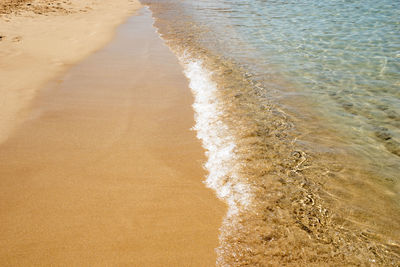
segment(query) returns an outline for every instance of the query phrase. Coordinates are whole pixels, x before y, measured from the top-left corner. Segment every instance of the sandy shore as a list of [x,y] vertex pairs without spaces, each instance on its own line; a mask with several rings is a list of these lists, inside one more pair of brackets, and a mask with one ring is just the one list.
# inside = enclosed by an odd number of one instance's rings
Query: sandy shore
[[[201,182],[205,174],[200,164],[204,161],[201,145],[190,129],[193,125],[192,96],[177,60],[153,30],[149,11],[142,10],[141,15],[133,17],[118,29],[117,34],[111,43],[86,59],[46,86],[32,104],[25,104],[25,111],[19,114],[22,122],[0,146],[0,266],[211,266],[215,264],[214,248],[218,245],[218,230],[224,211],[224,206]],[[82,49],[85,45],[80,42],[73,46],[77,39],[72,37],[72,41],[64,46],[70,56],[27,58],[26,67],[17,63],[25,57],[16,52],[16,67],[7,69],[9,78],[1,78],[2,85],[13,78],[22,77],[5,89],[19,88],[28,103],[42,83],[65,65],[74,63],[79,57],[69,49]],[[106,42],[113,34],[108,30],[106,35],[85,41],[98,44]],[[4,102],[10,106],[19,104],[20,98],[10,94]],[[15,121],[10,108],[3,122]],[[91,46],[80,53],[86,55],[95,49]],[[52,72],[37,78],[33,76],[48,70]],[[84,18],[74,23],[85,28]],[[119,15],[114,22],[119,23],[123,18]],[[30,81],[32,88],[26,87]],[[10,54],[8,64],[12,61]]]
[[46,0],[5,0],[0,2],[0,67],[1,71],[0,80],[0,142],[5,140],[25,115],[26,109],[41,87],[50,79],[55,77],[80,60],[103,46],[111,40],[116,26],[120,24],[140,6],[139,1],[123,0],[58,0],[54,1]]

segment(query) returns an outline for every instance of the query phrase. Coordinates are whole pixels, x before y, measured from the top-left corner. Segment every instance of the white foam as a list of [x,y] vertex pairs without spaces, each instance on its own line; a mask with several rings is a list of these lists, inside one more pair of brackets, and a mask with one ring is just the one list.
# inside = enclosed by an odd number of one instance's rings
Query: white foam
[[236,213],[241,209],[247,209],[250,203],[251,197],[251,193],[250,186],[241,182],[237,173],[238,163],[235,159],[235,140],[227,125],[220,119],[223,114],[220,101],[217,96],[217,87],[211,78],[212,73],[204,68],[201,60],[195,60],[186,53],[179,58],[184,67],[184,73],[190,81],[189,85],[195,98],[194,107],[196,125],[192,128],[197,131],[197,136],[201,141],[206,151],[207,161],[204,167],[209,171],[205,182],[208,187],[215,190],[218,197],[224,200],[229,206],[228,217]]

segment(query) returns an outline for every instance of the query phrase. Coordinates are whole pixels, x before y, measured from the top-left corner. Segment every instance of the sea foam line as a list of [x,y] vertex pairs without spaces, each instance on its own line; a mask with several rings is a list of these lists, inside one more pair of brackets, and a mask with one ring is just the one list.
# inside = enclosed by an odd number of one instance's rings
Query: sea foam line
[[220,246],[216,248],[217,258],[217,265],[222,266],[229,266],[225,261],[223,256],[227,248],[225,240],[227,235],[236,229],[241,227],[238,221],[240,217],[240,211],[245,211],[250,209],[253,196],[250,184],[241,182],[239,175],[240,164],[235,153],[236,144],[234,136],[228,126],[223,122],[222,117],[224,112],[222,104],[219,100],[217,94],[218,90],[217,85],[212,79],[212,73],[203,66],[202,60],[196,59],[187,52],[181,53],[175,51],[172,47],[168,45],[168,40],[164,39],[162,34],[155,25],[156,18],[153,15],[153,25],[159,37],[170,50],[170,51],[176,55],[183,67],[185,76],[188,78],[190,88],[194,97],[194,102],[192,106],[194,111],[195,125],[192,129],[197,131],[197,138],[201,140],[208,161],[203,166],[208,172],[205,182],[206,186],[216,192],[217,197],[225,202],[228,206],[228,210],[221,227],[219,236],[220,242]]
[[201,141],[206,151],[207,161],[204,166],[208,172],[205,184],[216,192],[217,196],[228,204],[228,217],[238,213],[240,209],[246,209],[250,205],[251,195],[250,185],[240,182],[237,170],[239,167],[235,152],[235,140],[228,126],[221,119],[223,112],[221,104],[217,96],[217,86],[211,78],[212,73],[203,67],[202,61],[194,59],[186,52],[179,58],[184,68],[184,74],[189,80],[189,86],[194,96],[194,104],[192,105],[195,112],[195,126],[192,128],[197,131],[197,136]]
[[194,97],[194,102],[192,106],[194,110],[195,125],[192,129],[197,131],[197,138],[202,141],[202,145],[206,152],[207,160],[204,166],[208,173],[205,182],[207,187],[213,189],[216,193],[217,197],[226,202],[228,206],[228,211],[223,224],[229,224],[230,218],[234,218],[239,212],[250,208],[252,196],[250,184],[241,183],[237,170],[240,166],[236,158],[235,151],[236,146],[234,137],[228,126],[222,121],[223,110],[222,105],[217,96],[218,89],[216,83],[211,79],[212,73],[203,66],[202,60],[193,58],[187,51],[181,54],[175,51],[168,45],[168,41],[163,38],[163,35],[155,25],[156,19],[147,5],[146,9],[151,12],[153,19],[153,27],[160,38],[166,45],[177,57],[184,70],[185,75],[189,81],[189,86]]

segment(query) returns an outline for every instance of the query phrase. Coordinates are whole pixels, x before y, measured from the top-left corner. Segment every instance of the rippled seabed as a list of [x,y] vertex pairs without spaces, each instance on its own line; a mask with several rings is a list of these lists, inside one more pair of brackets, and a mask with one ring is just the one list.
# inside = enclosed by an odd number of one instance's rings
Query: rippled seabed
[[230,206],[221,229],[217,263],[224,266],[255,265],[372,265],[398,266],[400,262],[400,129],[400,22],[400,5],[398,1],[276,1],[144,0],[150,7],[156,20],[155,25],[164,39],[181,60],[195,97],[196,129],[207,151],[208,160],[205,166],[209,172],[206,183]]

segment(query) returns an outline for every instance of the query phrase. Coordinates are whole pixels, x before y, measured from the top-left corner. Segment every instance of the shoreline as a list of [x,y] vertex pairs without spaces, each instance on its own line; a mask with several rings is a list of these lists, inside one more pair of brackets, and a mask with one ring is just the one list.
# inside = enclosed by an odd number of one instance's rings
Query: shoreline
[[225,266],[236,265],[290,265],[299,266],[315,263],[336,265],[342,263],[361,265],[371,262],[389,265],[398,259],[398,218],[394,215],[399,213],[395,195],[394,180],[384,175],[375,176],[347,146],[313,113],[308,101],[301,92],[279,91],[280,86],[286,87],[290,83],[270,73],[273,68],[264,57],[256,58],[255,50],[248,50],[256,39],[236,38],[235,31],[251,34],[255,27],[261,31],[264,27],[263,21],[246,24],[246,19],[251,19],[251,5],[240,8],[230,2],[214,4],[208,1],[196,5],[196,1],[174,1],[170,4],[144,0],[152,11],[161,36],[182,61],[196,99],[194,107],[197,112],[195,128],[207,151],[208,160],[205,165],[209,172],[207,182],[229,206],[227,215],[222,223],[217,264]]
[[75,0],[61,1],[34,0],[32,1],[22,1],[17,5],[12,5],[7,9],[7,3],[3,3],[0,15],[0,54],[1,58],[0,65],[3,75],[0,76],[0,93],[2,97],[0,108],[0,143],[6,140],[18,124],[22,122],[28,111],[31,103],[42,87],[51,79],[55,79],[72,66],[107,44],[113,38],[115,28],[142,6],[138,1],[121,0],[104,2],[98,1],[79,1]]
[[48,83],[32,104],[29,112],[30,118],[24,121],[1,146],[0,155],[1,196],[0,213],[3,219],[0,225],[2,240],[0,244],[0,263],[6,265],[43,265],[50,264],[82,266],[136,265],[141,266],[175,266],[185,264],[200,266],[214,265],[216,260],[215,249],[218,245],[218,231],[226,208],[201,181],[206,174],[201,165],[204,160],[204,151],[194,132],[189,130],[194,125],[192,108],[193,98],[188,87],[188,83],[176,58],[163,43],[153,28],[149,11],[141,9],[141,15],[134,16],[118,28],[115,39],[105,47],[71,68],[61,77]]

